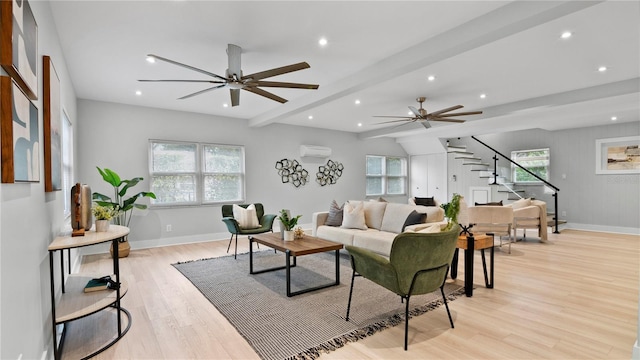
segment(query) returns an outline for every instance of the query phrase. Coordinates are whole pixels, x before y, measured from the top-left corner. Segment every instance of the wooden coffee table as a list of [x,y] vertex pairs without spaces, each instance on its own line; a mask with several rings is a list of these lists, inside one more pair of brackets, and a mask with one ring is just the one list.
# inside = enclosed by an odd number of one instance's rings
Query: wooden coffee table
[[[250,248],[249,246],[250,264],[250,274],[257,274],[284,269],[286,269],[286,295],[289,297],[333,286],[340,285],[340,271],[339,250],[343,248],[342,244],[307,235],[300,239],[289,241],[282,240],[279,233],[264,233],[249,236]],[[324,252],[335,251],[335,282],[328,284],[309,288],[293,292],[291,290],[291,279],[290,268],[296,266],[296,258],[300,256]],[[267,246],[285,253],[285,265],[283,266],[254,271],[253,264],[253,243],[255,242]],[[293,264],[290,258],[293,257]]]

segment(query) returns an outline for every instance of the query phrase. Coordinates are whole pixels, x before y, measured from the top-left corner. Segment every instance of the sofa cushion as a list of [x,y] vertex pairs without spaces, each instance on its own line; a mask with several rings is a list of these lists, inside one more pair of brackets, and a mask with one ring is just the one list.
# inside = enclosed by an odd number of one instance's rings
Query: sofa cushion
[[416,206],[407,205],[407,204],[392,203],[388,203],[385,210],[380,230],[395,233],[397,234],[402,232],[406,221],[408,216],[415,210],[416,210]]
[[256,209],[254,204],[250,204],[246,209],[236,204],[233,204],[233,216],[236,221],[241,229],[252,229],[259,228],[260,224],[258,219]]
[[365,221],[364,206],[362,202],[353,202],[355,203],[349,202],[345,203],[343,210],[343,221],[341,227],[344,228],[355,229],[359,229],[366,230],[367,226]]
[[330,205],[329,212],[326,222],[325,220],[325,225],[330,226],[340,226],[342,225],[343,217],[343,210],[344,204],[340,207],[334,199]]
[[347,229],[339,227],[335,227],[322,225],[316,229],[316,236],[323,239],[340,243],[347,245],[353,245],[353,240],[354,234],[363,232],[362,230],[352,229]]
[[382,221],[385,210],[388,203],[386,202],[373,201],[363,202],[364,207],[365,221],[368,228],[371,228],[379,230],[382,224]]
[[353,245],[364,248],[385,256],[389,256],[394,239],[397,234],[389,232],[373,230],[371,230],[364,232],[358,232],[353,235]]
[[419,197],[415,197],[415,203],[416,205],[431,206],[436,206],[436,201],[435,203],[434,197],[424,197],[426,198]]

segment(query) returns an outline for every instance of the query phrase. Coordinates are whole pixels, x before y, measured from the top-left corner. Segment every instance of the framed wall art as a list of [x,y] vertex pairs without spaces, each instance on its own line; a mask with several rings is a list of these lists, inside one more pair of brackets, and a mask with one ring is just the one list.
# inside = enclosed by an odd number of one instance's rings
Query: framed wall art
[[629,137],[624,137],[601,139],[596,139],[596,174],[640,174],[640,136],[631,136]]
[[38,88],[37,66],[38,56],[37,52],[38,40],[38,28],[28,0],[4,0],[0,2],[0,64],[7,73],[15,80],[18,85],[27,95],[31,100],[37,100]]
[[39,133],[38,110],[21,89],[10,77],[2,76],[0,80],[0,127],[1,131],[0,140],[1,145],[0,150],[2,169],[2,176],[1,181],[5,183],[26,182],[39,182],[39,156],[40,150]]
[[54,66],[49,56],[43,56],[43,65],[42,69],[43,81],[43,135],[44,157],[44,173],[45,192],[49,192],[62,190],[62,164],[61,133],[62,129],[61,116],[60,81]]

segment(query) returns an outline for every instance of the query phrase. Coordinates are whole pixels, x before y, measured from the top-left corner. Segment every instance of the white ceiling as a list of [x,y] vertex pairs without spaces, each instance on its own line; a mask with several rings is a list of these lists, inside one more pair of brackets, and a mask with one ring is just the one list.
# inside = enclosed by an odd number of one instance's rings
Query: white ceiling
[[[621,122],[640,121],[640,1],[581,2],[527,1],[282,1],[52,1],[51,6],[66,60],[78,98],[82,98],[247,119],[252,127],[280,123],[355,132],[360,137],[394,136],[403,144],[414,143],[409,153],[423,151],[417,145],[427,138],[464,136],[532,128],[557,129],[610,124],[613,115]],[[208,79],[205,75],[163,62],[149,64],[144,60],[149,52],[224,76],[227,65],[226,47],[229,42],[242,47],[242,69],[247,74],[307,60],[312,68],[276,77],[269,80],[320,84],[319,90],[266,89],[290,101],[284,105],[243,90],[238,107],[222,107],[230,102],[228,89],[220,89],[181,101],[176,98],[204,89],[207,85],[180,83],[139,83],[137,79]],[[425,109],[432,111],[460,104],[466,107],[461,111],[482,110],[484,115],[466,117],[466,124],[436,123],[428,130],[418,124],[401,125],[374,125],[382,120],[373,115],[406,115],[409,105],[418,107],[415,98],[426,95]],[[564,30],[574,34],[569,40],[559,39]],[[318,46],[320,36],[329,39],[326,47]],[[603,73],[596,70],[603,65],[610,69]],[[436,81],[428,82],[427,75],[436,75]]]

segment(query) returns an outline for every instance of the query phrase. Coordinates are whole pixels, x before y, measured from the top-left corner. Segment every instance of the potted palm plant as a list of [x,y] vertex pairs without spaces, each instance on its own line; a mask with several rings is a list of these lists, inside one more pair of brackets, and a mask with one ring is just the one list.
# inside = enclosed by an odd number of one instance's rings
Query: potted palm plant
[[[92,198],[97,205],[115,208],[120,212],[113,218],[114,224],[118,225],[129,226],[134,208],[142,209],[146,209],[147,205],[135,203],[139,198],[146,197],[155,199],[156,195],[152,192],[140,192],[127,198],[126,195],[128,190],[138,184],[144,178],[138,177],[123,180],[117,173],[112,170],[107,168],[103,169],[97,167],[100,174],[106,182],[112,186],[113,190],[113,198],[100,193],[94,192]],[[125,257],[129,255],[130,246],[127,241],[127,237],[123,237],[120,242],[119,247],[119,257]],[[113,248],[111,252],[113,255]]]
[[288,210],[282,209],[278,218],[281,222],[281,223],[284,228],[283,240],[290,241],[295,239],[294,229],[297,224],[299,219],[303,215],[298,215],[294,217],[290,217]]

